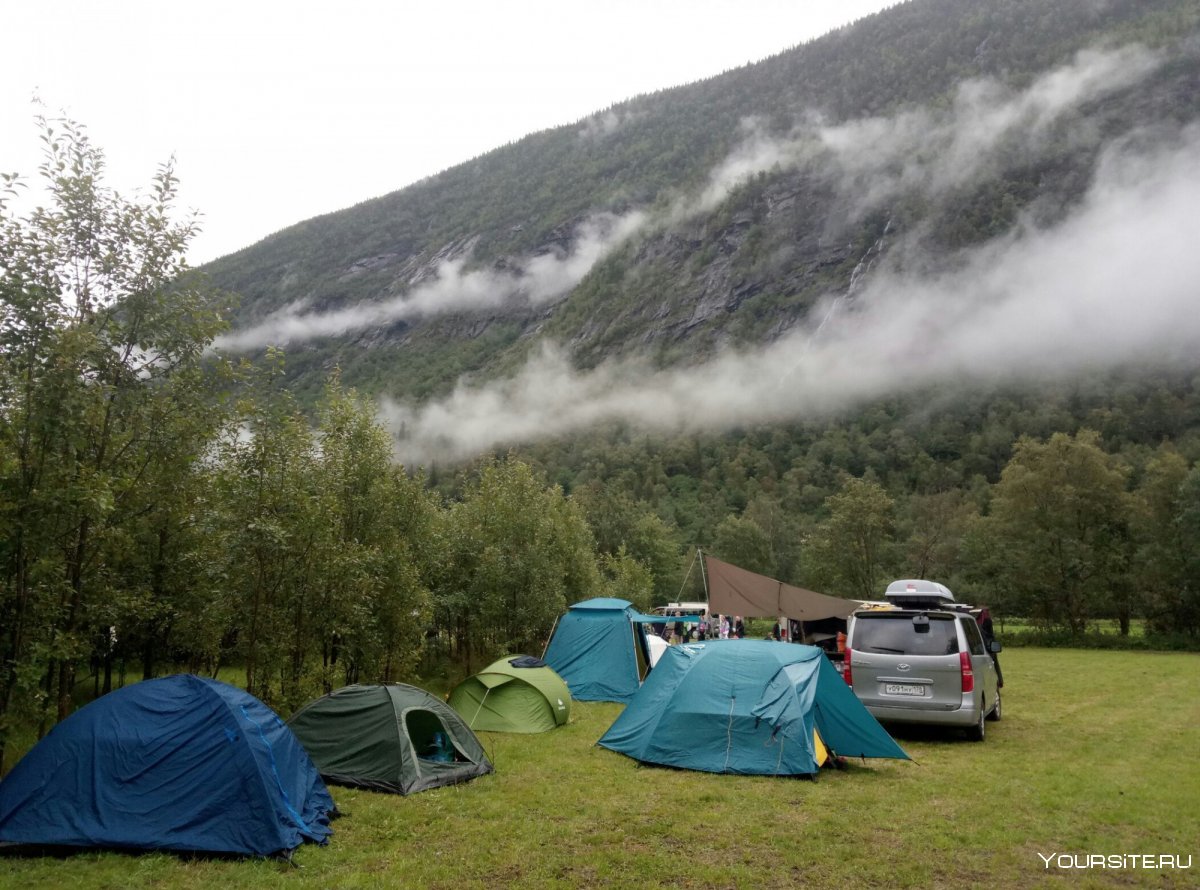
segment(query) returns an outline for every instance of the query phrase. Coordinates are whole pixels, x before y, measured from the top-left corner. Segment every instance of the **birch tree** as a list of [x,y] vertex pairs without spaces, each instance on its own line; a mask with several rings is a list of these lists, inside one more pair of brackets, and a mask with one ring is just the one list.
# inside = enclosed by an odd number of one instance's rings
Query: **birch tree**
[[12,200],[24,183],[6,175],[0,206],[0,525],[0,757],[12,709],[17,706],[40,713],[43,725],[70,712],[77,667],[122,608],[115,601],[131,593],[108,560],[147,505],[138,493],[162,458],[162,437],[182,434],[171,419],[195,409],[203,350],[222,326],[212,295],[189,279],[185,253],[196,226],[194,218],[175,219],[176,180],[172,162],[160,166],[146,194],[127,199],[104,184],[105,158],[78,123],[38,119],[45,156],[39,171],[46,201],[20,216]]

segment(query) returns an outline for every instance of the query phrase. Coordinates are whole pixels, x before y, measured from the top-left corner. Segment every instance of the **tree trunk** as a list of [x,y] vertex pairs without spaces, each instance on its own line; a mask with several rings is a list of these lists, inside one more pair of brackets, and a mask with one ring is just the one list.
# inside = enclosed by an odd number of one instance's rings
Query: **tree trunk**
[[1131,624],[1131,612],[1128,604],[1122,604],[1118,613],[1118,619],[1121,636],[1126,637],[1130,636]]
[[151,679],[155,676],[156,646],[156,641],[154,633],[147,634],[142,650],[142,668],[143,680],[147,680]]
[[103,690],[103,694],[107,694],[112,691],[112,687],[113,659],[114,655],[111,645],[106,649],[103,661],[104,673]]

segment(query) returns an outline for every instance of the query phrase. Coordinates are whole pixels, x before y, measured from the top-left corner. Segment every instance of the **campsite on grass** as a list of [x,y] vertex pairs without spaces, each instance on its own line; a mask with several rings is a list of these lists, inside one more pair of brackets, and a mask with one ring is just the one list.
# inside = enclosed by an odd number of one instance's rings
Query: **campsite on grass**
[[1200,249],[1200,0],[880,0],[518,5],[497,3],[218,4],[29,0],[7,4],[0,176],[0,890],[720,888],[1200,888]]
[[[573,604],[557,620],[542,657],[509,654],[455,683],[346,686],[309,702],[284,721],[263,703],[227,683],[182,674],[136,683],[103,696],[55,727],[0,783],[0,877],[5,885],[88,887],[146,885],[353,885],[384,868],[401,875],[395,886],[446,887],[629,885],[628,874],[694,849],[704,867],[635,881],[644,886],[794,886],[812,881],[935,887],[986,879],[1004,886],[1040,885],[1065,854],[1138,850],[1174,855],[1153,871],[1121,873],[1125,882],[1185,886],[1200,811],[1194,752],[1200,742],[1200,708],[1191,689],[1200,666],[1196,655],[1017,649],[1007,656],[1006,717],[980,746],[969,744],[952,728],[879,724],[836,668],[841,650],[773,639],[710,639],[649,648],[665,615],[644,615],[623,599],[600,598]],[[826,642],[860,604],[806,591],[707,557],[715,603],[761,617],[791,613],[790,636]],[[504,830],[513,817],[553,828],[552,844],[537,832]],[[131,884],[121,866],[133,853],[139,878]],[[1128,750],[1154,751],[1154,757],[1127,757]]]
[[905,730],[897,740],[914,761],[851,761],[845,770],[823,770],[816,780],[716,774],[646,766],[595,744],[624,709],[617,703],[578,702],[568,724],[553,732],[529,735],[482,733],[480,739],[497,771],[465,784],[437,788],[407,797],[333,785],[330,790],[342,813],[326,846],[302,845],[292,856],[297,867],[273,859],[185,859],[164,852],[134,856],[93,850],[65,856],[0,856],[0,884],[25,888],[403,886],[441,888],[628,886],[630,874],[643,886],[965,886],[976,882],[1005,887],[1054,886],[1059,879],[1074,886],[1194,887],[1195,869],[1125,869],[1087,875],[1047,868],[1038,855],[1102,853],[1197,854],[1195,826],[1200,823],[1200,778],[1193,759],[1200,746],[1200,707],[1193,692],[1200,661],[1194,654],[1020,648],[1008,650],[1005,668],[1010,712],[983,746],[966,744],[955,734],[929,729]]

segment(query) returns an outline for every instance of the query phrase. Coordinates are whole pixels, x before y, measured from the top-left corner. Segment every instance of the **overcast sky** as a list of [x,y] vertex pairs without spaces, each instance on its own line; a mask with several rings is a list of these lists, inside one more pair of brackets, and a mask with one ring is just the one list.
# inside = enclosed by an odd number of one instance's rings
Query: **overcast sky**
[[466,0],[364,2],[112,0],[18,0],[3,9],[6,37],[0,59],[0,171],[21,173],[32,181],[40,158],[33,97],[38,96],[51,117],[63,111],[85,126],[109,159],[109,184],[126,193],[146,186],[160,163],[175,155],[183,206],[203,213],[203,229],[189,254],[194,265],[239,249],[296,222],[396,190],[535,131],[565,124],[637,95],[702,79],[769,56],[893,4],[896,0]]

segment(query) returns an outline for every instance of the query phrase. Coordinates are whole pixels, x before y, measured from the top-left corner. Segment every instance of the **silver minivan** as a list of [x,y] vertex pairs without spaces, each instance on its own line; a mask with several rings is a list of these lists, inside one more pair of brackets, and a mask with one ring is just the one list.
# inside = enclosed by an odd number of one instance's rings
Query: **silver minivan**
[[[885,595],[890,607],[857,610],[850,618],[842,674],[867,709],[880,721],[964,727],[969,737],[980,742],[985,738],[985,721],[1001,719],[1001,694],[996,668],[979,626],[968,607],[953,603],[953,594],[942,585],[924,580],[893,582]],[[992,652],[1000,652],[1000,643],[992,642]]]

